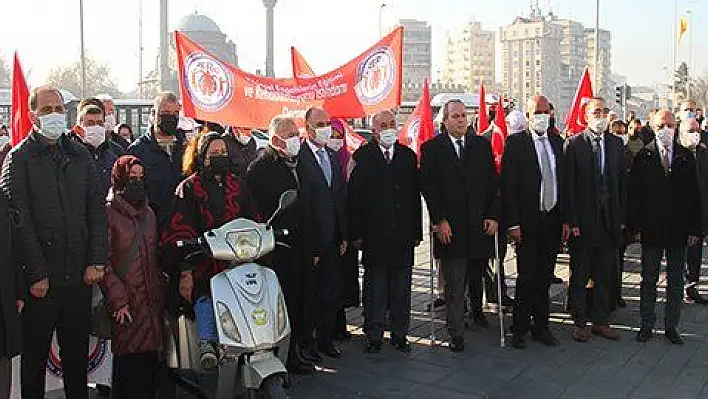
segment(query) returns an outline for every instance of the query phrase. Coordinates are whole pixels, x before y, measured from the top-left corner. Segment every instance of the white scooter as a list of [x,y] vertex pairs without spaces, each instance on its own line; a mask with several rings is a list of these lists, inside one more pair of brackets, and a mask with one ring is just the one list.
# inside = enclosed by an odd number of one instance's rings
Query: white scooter
[[[216,386],[206,390],[200,382],[190,381],[191,387],[202,392],[197,396],[227,399],[242,396],[250,398],[263,397],[271,399],[288,398],[284,386],[287,375],[285,365],[288,355],[291,330],[285,301],[275,271],[253,262],[274,250],[277,237],[286,236],[289,232],[273,230],[270,224],[277,215],[297,200],[297,192],[290,189],[281,195],[278,208],[265,224],[242,218],[233,220],[216,229],[207,231],[197,239],[177,243],[178,247],[195,248],[194,254],[201,253],[214,259],[230,262],[231,266],[211,279],[210,284],[214,312],[217,322],[219,357]],[[199,360],[198,339],[194,322],[182,315],[170,329],[173,341],[168,343],[168,363],[174,375],[210,375],[201,368]],[[205,391],[215,392],[208,395]]]

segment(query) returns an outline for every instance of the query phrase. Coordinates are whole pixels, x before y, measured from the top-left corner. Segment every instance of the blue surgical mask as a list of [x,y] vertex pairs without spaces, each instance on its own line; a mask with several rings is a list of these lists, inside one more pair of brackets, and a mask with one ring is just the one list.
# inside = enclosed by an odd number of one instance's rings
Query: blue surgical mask
[[38,117],[39,121],[39,133],[49,140],[58,140],[62,135],[66,133],[68,129],[67,126],[66,115],[61,113],[53,113]]
[[681,119],[682,120],[696,119],[696,113],[693,111],[687,110],[682,112]]

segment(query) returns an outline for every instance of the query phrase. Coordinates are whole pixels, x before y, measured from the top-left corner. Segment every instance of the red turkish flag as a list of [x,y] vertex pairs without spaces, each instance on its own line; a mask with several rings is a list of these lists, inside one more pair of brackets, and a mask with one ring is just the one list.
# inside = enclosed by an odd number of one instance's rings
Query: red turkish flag
[[313,70],[308,63],[304,58],[300,52],[293,46],[291,48],[291,58],[293,74],[294,78],[311,78],[316,76]]
[[586,130],[587,124],[585,113],[585,108],[588,102],[593,96],[592,86],[589,74],[588,68],[586,67],[578,87],[573,103],[572,107],[567,117],[566,124],[568,135],[571,136]]
[[505,141],[508,135],[508,132],[501,95],[497,103],[493,132],[492,130],[491,143],[495,164],[498,172],[501,173],[501,162],[504,151]]
[[430,104],[430,92],[427,78],[424,84],[423,92],[418,104],[407,120],[403,128],[399,133],[399,143],[407,146],[413,150],[420,159],[420,148],[422,144],[434,136],[434,127],[432,114],[432,110]]
[[477,133],[481,135],[489,126],[488,114],[486,104],[486,95],[484,86],[481,82],[480,87],[478,114],[478,129]]
[[29,116],[29,89],[24,76],[19,62],[19,58],[16,51],[14,57],[12,88],[12,130],[11,145],[14,146],[21,142],[29,133],[33,124]]

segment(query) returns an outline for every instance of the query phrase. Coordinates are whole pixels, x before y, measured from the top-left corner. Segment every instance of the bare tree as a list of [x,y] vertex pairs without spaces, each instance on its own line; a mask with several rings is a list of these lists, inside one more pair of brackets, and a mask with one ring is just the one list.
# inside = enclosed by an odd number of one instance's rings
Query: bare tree
[[[86,59],[86,96],[94,96],[98,94],[105,93],[115,97],[120,97],[121,93],[107,66],[89,58]],[[81,65],[78,61],[72,64],[59,67],[52,69],[47,80],[47,84],[67,90],[78,96],[81,94]]]
[[697,102],[699,107],[704,107],[708,106],[708,74],[704,74],[703,76],[697,77],[694,80],[692,90],[692,96]]

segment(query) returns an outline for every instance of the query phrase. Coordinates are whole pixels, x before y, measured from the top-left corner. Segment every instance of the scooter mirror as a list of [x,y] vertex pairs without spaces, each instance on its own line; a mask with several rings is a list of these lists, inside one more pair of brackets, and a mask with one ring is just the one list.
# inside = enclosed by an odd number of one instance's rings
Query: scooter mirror
[[283,192],[280,197],[278,207],[268,220],[267,224],[271,224],[272,220],[276,217],[283,211],[291,206],[296,202],[298,197],[297,190],[290,189]]

